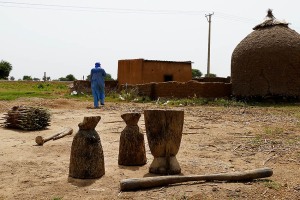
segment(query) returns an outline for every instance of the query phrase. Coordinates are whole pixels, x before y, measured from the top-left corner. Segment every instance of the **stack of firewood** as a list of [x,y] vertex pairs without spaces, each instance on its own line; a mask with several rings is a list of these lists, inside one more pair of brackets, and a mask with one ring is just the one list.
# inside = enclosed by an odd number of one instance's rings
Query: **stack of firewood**
[[5,113],[4,120],[5,120],[2,125],[7,128],[11,128],[27,130],[39,130],[44,129],[48,126],[50,125],[50,114],[48,110],[44,108],[39,107],[21,106],[14,106],[11,110],[10,109],[6,115]]

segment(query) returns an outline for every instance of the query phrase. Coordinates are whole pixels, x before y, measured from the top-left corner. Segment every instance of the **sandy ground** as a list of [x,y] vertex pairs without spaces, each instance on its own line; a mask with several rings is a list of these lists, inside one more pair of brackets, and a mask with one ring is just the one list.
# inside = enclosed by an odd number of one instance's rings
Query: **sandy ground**
[[[92,102],[81,102],[73,100],[64,100],[23,99],[13,102],[0,101],[0,117],[1,119],[10,107],[17,105],[36,105],[49,108],[52,116],[51,125],[46,130],[30,132],[0,128],[0,199],[73,199],[214,199],[300,199],[300,108],[296,106],[292,109],[265,107],[210,107],[206,106],[196,107],[180,107],[175,109],[183,109],[185,113],[184,127],[180,150],[177,157],[182,170],[182,175],[198,175],[249,170],[264,167],[269,167],[273,169],[274,173],[272,177],[241,183],[215,182],[190,182],[131,192],[120,192],[120,180],[128,178],[140,178],[152,175],[147,172],[153,159],[145,134],[147,163],[143,166],[136,167],[118,166],[118,159],[120,132],[125,128],[125,124],[121,118],[121,114],[128,112],[141,112],[145,109],[156,108],[163,108],[174,109],[170,107],[164,107],[153,104],[107,103],[102,109],[86,109]],[[95,129],[100,136],[105,158],[105,174],[101,179],[89,180],[73,179],[68,176],[71,147],[74,135],[78,132],[78,123],[82,122],[84,116],[100,115],[102,119]],[[62,131],[66,127],[72,127],[75,133],[55,141],[50,141],[41,146],[35,145],[35,137],[39,135],[46,137]],[[143,114],[138,124],[146,135]]]

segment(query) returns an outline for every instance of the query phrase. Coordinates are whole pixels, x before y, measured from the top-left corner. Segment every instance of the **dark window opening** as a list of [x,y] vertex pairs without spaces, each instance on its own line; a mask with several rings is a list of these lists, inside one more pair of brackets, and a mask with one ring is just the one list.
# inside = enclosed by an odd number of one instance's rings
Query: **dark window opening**
[[164,75],[164,82],[173,81],[173,75]]

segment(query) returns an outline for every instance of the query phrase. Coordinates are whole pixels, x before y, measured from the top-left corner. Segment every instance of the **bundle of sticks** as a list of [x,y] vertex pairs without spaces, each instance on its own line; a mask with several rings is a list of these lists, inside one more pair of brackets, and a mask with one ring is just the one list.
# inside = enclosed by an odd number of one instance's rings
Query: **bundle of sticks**
[[48,126],[50,125],[50,114],[47,109],[39,107],[23,106],[15,106],[10,109],[7,114],[3,114],[5,115],[3,119],[5,120],[2,125],[7,128],[11,128],[27,130],[39,130],[44,129]]
[[71,128],[66,128],[66,129],[56,134],[46,138],[44,138],[41,136],[37,136],[35,139],[35,140],[37,144],[42,146],[42,145],[48,141],[52,140],[56,140],[66,136],[69,135],[71,135],[73,133],[73,129]]

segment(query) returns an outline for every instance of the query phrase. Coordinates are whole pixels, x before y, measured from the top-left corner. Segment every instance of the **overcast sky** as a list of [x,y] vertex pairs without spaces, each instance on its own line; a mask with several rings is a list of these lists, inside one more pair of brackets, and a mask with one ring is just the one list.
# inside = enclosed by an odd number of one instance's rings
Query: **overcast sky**
[[143,58],[150,60],[185,61],[193,61],[192,68],[197,69],[206,75],[207,67],[208,35],[208,22],[205,15],[212,13],[211,34],[211,67],[210,72],[222,77],[230,76],[231,55],[237,44],[251,32],[253,27],[262,22],[266,14],[267,9],[271,8],[275,17],[280,20],[285,20],[290,23],[290,27],[300,33],[299,0],[284,1],[280,0],[210,0],[206,1],[196,0],[96,0],[22,0],[4,1],[0,0],[0,60],[4,60],[12,64],[13,68],[10,75],[20,80],[25,74],[35,78],[42,78],[45,72],[54,80],[72,73],[78,80],[88,75],[95,62],[101,62],[102,66],[113,78],[117,78],[118,60]]

